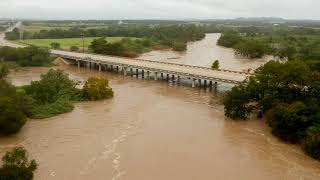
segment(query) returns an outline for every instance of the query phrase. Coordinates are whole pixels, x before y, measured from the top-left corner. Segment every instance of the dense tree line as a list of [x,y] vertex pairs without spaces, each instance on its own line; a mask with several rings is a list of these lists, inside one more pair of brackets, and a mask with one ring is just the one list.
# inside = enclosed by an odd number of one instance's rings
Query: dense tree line
[[101,54],[130,57],[137,57],[139,53],[140,54],[147,51],[151,48],[151,41],[147,39],[141,40],[140,39],[132,40],[128,38],[122,39],[120,42],[108,43],[105,38],[100,38],[93,40],[93,41],[90,46],[90,48],[94,53]]
[[74,38],[78,38],[83,36],[88,37],[129,37],[146,38],[151,40],[155,44],[159,44],[171,48],[178,51],[182,51],[186,49],[186,42],[200,40],[205,37],[205,28],[199,27],[192,25],[178,25],[158,26],[136,25],[122,26],[114,25],[107,28],[98,28],[86,29],[79,27],[73,27],[69,29],[59,29],[59,28],[51,30],[42,30],[39,32],[33,34],[26,32],[24,39],[30,38],[33,39],[45,39]]
[[228,31],[224,32],[218,41],[218,45],[236,49],[234,53],[251,58],[258,58],[262,57],[266,55],[272,55],[279,58],[292,60],[295,59],[316,60],[320,60],[320,30],[309,28],[296,28],[292,29],[288,28],[283,28],[275,29],[270,27],[265,29],[254,27],[243,27],[237,29],[233,31]]
[[48,50],[35,47],[17,48],[5,47],[1,47],[0,50],[0,60],[11,62],[15,62],[20,65],[23,66],[40,66],[47,65],[51,63],[51,60],[50,55]]
[[255,74],[243,84],[235,87],[227,93],[224,99],[225,111],[226,116],[235,119],[245,119],[253,112],[257,112],[260,117],[265,116],[266,122],[271,128],[273,134],[284,140],[294,143],[300,143],[308,154],[317,159],[320,159],[320,74],[319,61],[308,61],[295,60],[284,63],[273,61],[269,62],[263,66],[256,70]]

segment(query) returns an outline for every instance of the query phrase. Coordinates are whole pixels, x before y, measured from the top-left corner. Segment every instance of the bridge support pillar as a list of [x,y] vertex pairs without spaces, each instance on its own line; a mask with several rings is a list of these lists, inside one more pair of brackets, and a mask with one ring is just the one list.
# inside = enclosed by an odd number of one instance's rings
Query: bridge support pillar
[[130,68],[130,75],[133,76],[133,68]]
[[119,70],[119,66],[116,66],[116,71],[118,74]]
[[101,70],[101,64],[98,64],[99,70],[100,72]]
[[142,78],[144,78],[144,70],[142,68]]
[[137,78],[139,74],[139,70],[137,69],[136,69],[136,76]]
[[158,72],[154,72],[154,80],[157,80],[157,76]]
[[169,74],[167,74],[167,79],[165,80],[169,81]]
[[163,73],[161,73],[161,78],[163,81]]
[[123,73],[125,77],[127,74],[127,72],[126,67],[123,67]]
[[214,90],[217,91],[217,89],[218,83],[216,81],[214,84]]
[[147,70],[147,76],[149,79],[150,74],[149,70],[148,72]]
[[78,69],[80,68],[80,61],[79,60],[77,61]]
[[196,81],[193,77],[192,80],[192,86],[194,89],[195,85],[195,81]]
[[87,62],[87,68],[91,69],[90,68],[90,62]]
[[176,76],[172,75],[172,81],[174,81],[175,77]]
[[113,65],[111,65],[111,73],[113,70]]
[[199,79],[198,82],[199,87],[201,87],[201,79]]
[[207,80],[204,80],[204,86],[206,89],[207,85]]

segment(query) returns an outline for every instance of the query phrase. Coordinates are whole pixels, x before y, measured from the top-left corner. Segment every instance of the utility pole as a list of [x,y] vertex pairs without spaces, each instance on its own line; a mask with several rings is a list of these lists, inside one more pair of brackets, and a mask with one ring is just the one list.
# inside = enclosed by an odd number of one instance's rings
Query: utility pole
[[84,33],[81,33],[82,41],[83,46],[82,50],[83,48],[83,54],[84,52],[84,45],[85,47],[84,42]]

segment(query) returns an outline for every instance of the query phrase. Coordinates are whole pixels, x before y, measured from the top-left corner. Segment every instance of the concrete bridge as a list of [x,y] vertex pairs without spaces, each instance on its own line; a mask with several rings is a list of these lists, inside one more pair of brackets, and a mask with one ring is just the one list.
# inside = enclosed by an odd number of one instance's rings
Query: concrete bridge
[[237,71],[225,70],[213,70],[209,68],[204,67],[187,65],[174,63],[162,62],[148,60],[138,59],[134,59],[112,56],[99,55],[93,54],[87,54],[74,52],[55,50],[51,50],[51,54],[54,56],[74,61],[74,62],[78,67],[95,68],[100,71],[104,69],[109,66],[116,69],[118,71],[122,71],[124,75],[139,75],[139,71],[143,78],[146,72],[147,77],[148,76],[152,75],[156,81],[159,78],[170,78],[179,80],[182,77],[189,78],[192,82],[192,87],[195,87],[196,80],[200,86],[203,80],[203,85],[211,85],[218,82],[233,84],[239,84],[252,74]]

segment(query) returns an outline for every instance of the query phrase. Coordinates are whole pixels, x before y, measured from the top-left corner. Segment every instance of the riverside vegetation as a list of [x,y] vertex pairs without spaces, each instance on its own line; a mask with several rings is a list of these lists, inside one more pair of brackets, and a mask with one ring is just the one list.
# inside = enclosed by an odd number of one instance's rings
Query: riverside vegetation
[[256,112],[259,117],[264,117],[267,123],[271,128],[274,135],[290,143],[300,143],[307,154],[316,159],[320,160],[320,38],[320,30],[309,28],[274,28],[266,30],[254,27],[240,28],[235,31],[228,31],[223,34],[217,44],[227,47],[234,48],[236,54],[252,58],[258,58],[267,55],[272,55],[281,59],[286,59],[287,62],[271,61],[256,70],[253,76],[248,79],[241,85],[235,87],[224,96],[225,115],[233,119],[247,119],[251,113]]
[[[90,78],[83,89],[76,88],[79,83],[70,79],[68,75],[61,70],[56,70],[50,69],[48,73],[41,75],[41,80],[32,82],[28,85],[20,87],[15,87],[4,79],[8,72],[8,67],[5,63],[1,63],[0,66],[1,77],[0,82],[0,134],[10,135],[18,132],[23,126],[26,123],[27,117],[40,119],[71,111],[74,107],[73,102],[89,100],[98,100],[113,97],[113,92],[108,84],[108,80],[104,78]],[[17,54],[10,54],[7,47],[5,47],[0,49],[0,57],[6,61],[4,62],[16,60],[17,64],[28,65],[44,65],[50,62],[50,60],[46,50],[29,48],[11,49]],[[28,62],[25,58],[29,58]],[[35,59],[38,61],[31,61]]]
[[222,35],[218,41],[218,45],[226,47],[233,48],[236,54],[247,57],[252,58],[260,58],[266,55],[271,55],[282,59],[295,60],[293,59],[314,60],[320,60],[320,30],[311,28],[280,28],[282,27],[276,28],[265,27],[267,28],[247,27],[249,28],[239,28],[235,30],[226,30]]
[[33,174],[35,170],[36,170],[38,165],[35,160],[28,161],[28,154],[26,150],[22,147],[16,147],[6,153],[2,158],[2,165],[0,168],[0,180],[32,180],[34,175]]
[[[69,79],[68,75],[61,70],[56,70],[50,69],[48,73],[41,75],[41,80],[31,82],[31,85],[16,87],[5,80],[10,68],[15,67],[10,64],[15,63],[25,66],[34,66],[47,65],[50,61],[47,51],[42,49],[34,48],[29,48],[13,49],[6,47],[0,49],[0,55],[1,59],[6,61],[0,63],[0,135],[9,135],[17,133],[25,124],[28,118],[38,118],[38,119],[50,117],[59,114],[71,111],[74,109],[73,102],[88,100],[99,100],[113,97],[113,92],[108,83],[108,80],[102,77],[93,77],[88,79],[83,89],[76,88],[78,82]],[[22,147],[17,147],[6,153],[2,158],[0,170],[0,180],[32,180],[34,171],[36,170],[38,165],[35,160],[29,161],[27,151]]]
[[257,69],[254,75],[247,80],[244,84],[234,87],[231,91],[227,93],[224,99],[225,111],[226,116],[235,119],[246,119],[253,111],[257,112],[259,117],[265,116],[266,122],[271,128],[274,135],[288,142],[301,144],[307,153],[320,161],[320,78],[319,67],[320,63],[315,64],[297,60],[284,63],[273,61],[268,62],[264,66]]
[[[185,51],[187,47],[187,42],[200,40],[206,36],[203,28],[192,25],[175,25],[155,26],[151,27],[147,25],[139,25],[123,26],[113,25],[107,28],[93,28],[87,29],[80,26],[73,27],[66,29],[59,28],[47,30],[41,30],[38,32],[29,32],[27,31],[23,33],[24,35],[23,39],[63,39],[70,38],[93,37],[110,37],[128,37],[118,42],[111,42],[104,46],[104,51],[94,49],[94,43],[101,42],[103,40],[95,40],[90,47],[94,53],[98,53],[121,56],[132,57],[136,57],[141,53],[155,49],[171,48],[176,51]],[[7,32],[5,37],[9,40],[17,40],[21,37],[18,29],[15,29],[11,32]],[[136,40],[127,39],[130,37],[140,38]]]

